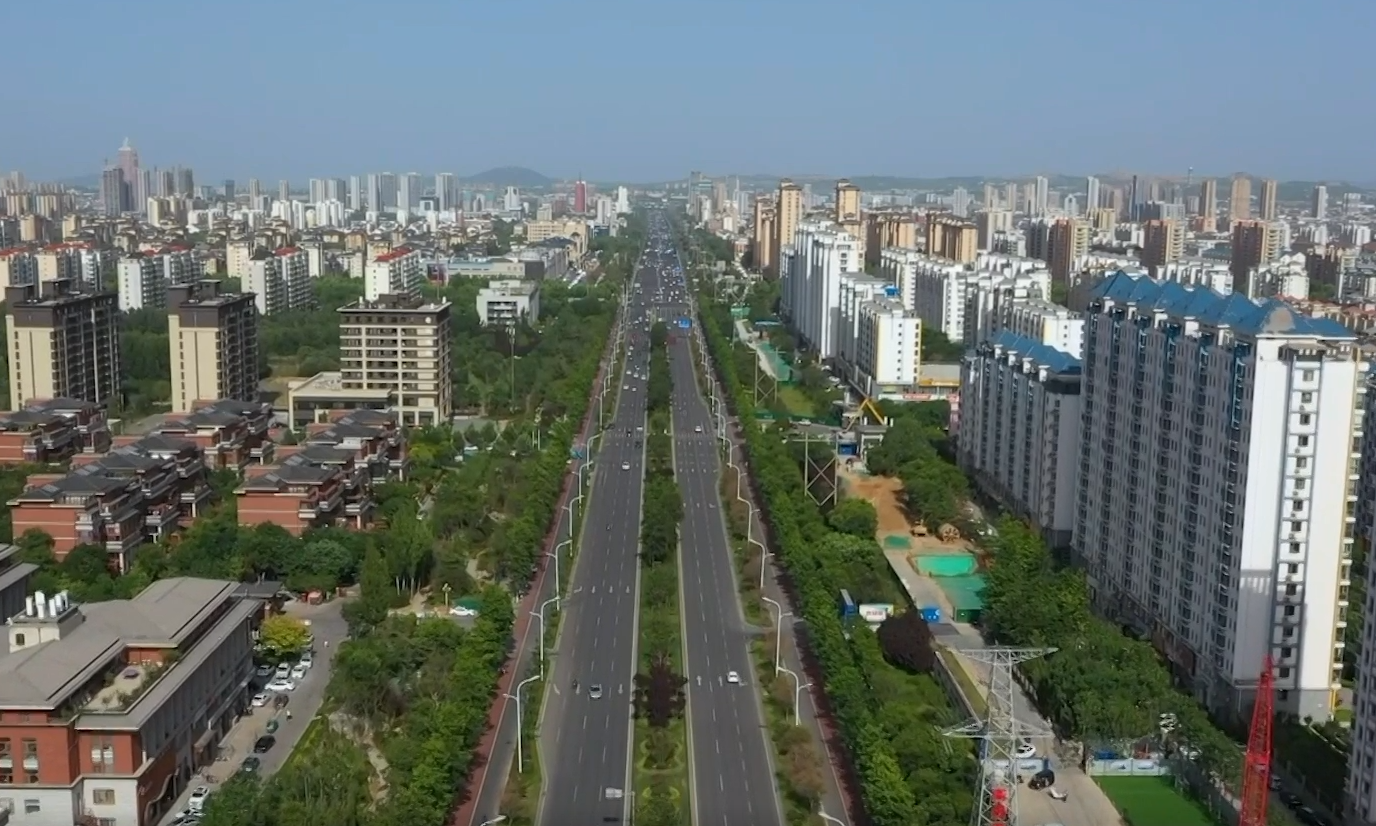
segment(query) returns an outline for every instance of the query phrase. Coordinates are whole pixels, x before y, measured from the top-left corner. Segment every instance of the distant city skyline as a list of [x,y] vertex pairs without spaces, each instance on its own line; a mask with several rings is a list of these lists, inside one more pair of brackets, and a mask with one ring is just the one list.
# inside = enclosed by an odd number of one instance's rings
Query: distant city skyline
[[[1300,13],[1278,0],[1226,0],[1205,4],[1166,0],[1145,6],[1045,0],[1033,14],[1007,0],[931,6],[883,0],[839,6],[814,0],[697,0],[688,8],[627,0],[462,4],[404,0],[388,5],[308,0],[287,4],[242,0],[230,15],[220,6],[144,0],[135,6],[70,0],[63,13],[82,24],[64,30],[60,57],[51,52],[49,7],[17,3],[6,20],[12,64],[45,67],[41,87],[15,86],[5,94],[6,121],[16,124],[0,149],[0,167],[43,180],[90,174],[130,135],[145,166],[190,166],[210,177],[304,178],[376,169],[474,171],[517,164],[560,177],[632,181],[672,180],[690,169],[807,170],[928,177],[980,172],[1003,177],[1048,170],[1091,173],[1103,169],[1253,171],[1283,180],[1374,180],[1368,145],[1376,110],[1376,88],[1346,79],[1365,77],[1365,27],[1332,22],[1365,19],[1370,5],[1352,0],[1324,0]],[[139,49],[104,33],[128,29],[159,49]],[[91,79],[118,76],[118,93],[95,91]]]

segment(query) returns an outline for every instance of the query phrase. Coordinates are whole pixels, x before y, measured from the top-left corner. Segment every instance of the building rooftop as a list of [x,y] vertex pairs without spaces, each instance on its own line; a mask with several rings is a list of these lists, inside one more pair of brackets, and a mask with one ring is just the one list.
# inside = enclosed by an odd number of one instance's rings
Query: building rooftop
[[1251,336],[1307,337],[1355,339],[1356,335],[1339,322],[1330,319],[1307,316],[1291,305],[1276,299],[1253,301],[1238,293],[1222,294],[1201,286],[1186,286],[1176,282],[1164,282],[1138,277],[1119,271],[1106,278],[1092,289],[1091,298],[1145,306],[1155,311],[1181,318],[1194,318],[1207,325],[1230,328]]
[[1039,365],[1044,366],[1052,372],[1063,374],[1081,374],[1083,365],[1080,360],[1065,352],[1035,340],[1007,331],[1002,331],[988,341],[991,347],[998,347],[1028,359]]
[[319,373],[288,388],[292,398],[311,399],[332,398],[388,400],[394,392],[388,389],[348,389],[343,386],[342,374],[337,371]]
[[[37,634],[43,625],[62,628],[59,637],[0,654],[0,671],[7,675],[0,683],[0,708],[56,709],[102,672],[113,667],[127,647],[178,648],[224,601],[232,596],[239,583],[218,580],[177,577],[156,581],[133,599],[67,606],[57,617],[41,617],[24,614],[9,619],[10,639],[31,625]],[[124,711],[139,697],[129,697],[128,682],[146,683],[146,676],[137,680],[121,671],[83,704],[87,711]],[[106,694],[116,685],[127,698],[119,700]]]

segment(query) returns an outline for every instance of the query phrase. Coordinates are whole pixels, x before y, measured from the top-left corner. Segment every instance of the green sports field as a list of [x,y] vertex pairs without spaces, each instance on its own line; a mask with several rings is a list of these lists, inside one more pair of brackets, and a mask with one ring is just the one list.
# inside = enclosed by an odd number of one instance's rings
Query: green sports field
[[1169,777],[1100,776],[1094,778],[1130,826],[1214,826],[1215,822],[1206,811],[1177,791]]

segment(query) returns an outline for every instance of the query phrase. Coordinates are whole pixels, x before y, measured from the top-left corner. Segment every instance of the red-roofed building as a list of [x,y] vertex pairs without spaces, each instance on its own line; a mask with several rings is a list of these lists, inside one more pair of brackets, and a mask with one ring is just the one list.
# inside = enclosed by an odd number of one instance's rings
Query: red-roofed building
[[424,278],[424,269],[422,265],[420,253],[404,245],[378,256],[365,266],[365,297],[372,302],[384,295],[418,296]]

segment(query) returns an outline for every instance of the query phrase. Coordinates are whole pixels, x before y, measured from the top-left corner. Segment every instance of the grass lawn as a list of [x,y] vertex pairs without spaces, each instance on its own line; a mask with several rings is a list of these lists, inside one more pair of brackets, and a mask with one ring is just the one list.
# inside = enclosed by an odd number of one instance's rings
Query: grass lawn
[[778,389],[778,398],[790,415],[810,418],[816,415],[811,402],[801,390],[794,386],[781,385]]
[[1214,826],[1215,821],[1206,811],[1177,791],[1170,777],[1144,777],[1101,776],[1094,778],[1130,826]]

